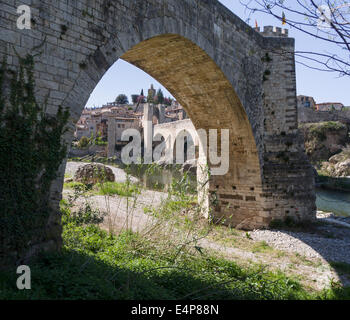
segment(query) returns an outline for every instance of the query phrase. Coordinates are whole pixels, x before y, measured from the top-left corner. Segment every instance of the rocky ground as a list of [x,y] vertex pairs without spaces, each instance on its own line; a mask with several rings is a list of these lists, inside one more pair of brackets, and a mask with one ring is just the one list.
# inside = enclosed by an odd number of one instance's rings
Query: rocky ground
[[[198,244],[205,249],[216,252],[243,264],[261,264],[266,266],[270,269],[278,269],[292,276],[297,276],[305,285],[318,289],[329,286],[331,279],[344,285],[350,285],[350,273],[332,269],[331,262],[338,262],[350,264],[350,218],[339,218],[331,214],[318,212],[317,221],[310,230],[301,229],[285,230],[256,230],[248,233],[237,230],[231,230],[226,227],[217,227],[209,237],[200,240]],[[157,208],[167,196],[166,193],[144,190],[136,199],[128,199],[117,196],[107,198],[103,196],[93,196],[89,199],[95,208],[108,212],[108,217],[105,221],[104,227],[108,229],[112,228],[121,229],[127,224],[135,231],[141,231],[155,223],[155,219],[145,212],[145,208]],[[110,167],[115,174],[117,181],[122,182],[126,180],[126,174],[120,169]],[[66,173],[73,175],[82,163],[68,163]],[[65,196],[70,190],[64,190]],[[81,203],[87,199],[80,199]],[[132,181],[138,181],[134,177]]]

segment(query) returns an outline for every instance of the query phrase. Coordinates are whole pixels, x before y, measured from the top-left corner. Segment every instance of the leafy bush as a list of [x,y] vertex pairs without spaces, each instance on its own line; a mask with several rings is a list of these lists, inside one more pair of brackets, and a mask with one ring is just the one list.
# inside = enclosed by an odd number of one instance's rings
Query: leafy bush
[[124,94],[119,94],[117,98],[116,99],[116,103],[121,105],[128,104],[129,102],[128,97]]
[[90,139],[85,136],[84,136],[79,140],[78,144],[78,148],[80,149],[84,149],[88,147],[90,143]]
[[335,132],[336,131],[343,130],[347,129],[345,125],[339,122],[336,122],[331,121],[327,122],[323,122],[316,124],[312,124],[310,128],[310,134],[315,137],[316,137],[322,141],[326,140],[326,136],[327,132],[331,131]]
[[93,225],[97,225],[103,222],[105,214],[100,212],[100,210],[93,209],[91,205],[87,203],[80,207],[78,211],[72,211],[72,202],[61,201],[62,221],[63,225],[70,224],[74,224],[78,226],[83,225],[87,225],[91,224]]

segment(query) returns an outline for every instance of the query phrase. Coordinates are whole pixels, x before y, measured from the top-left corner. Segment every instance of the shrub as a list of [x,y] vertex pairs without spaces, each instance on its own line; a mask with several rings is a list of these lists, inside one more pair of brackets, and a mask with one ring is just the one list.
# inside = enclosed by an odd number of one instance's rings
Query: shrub
[[316,124],[312,124],[310,127],[310,134],[315,137],[321,140],[322,141],[326,140],[326,136],[327,132],[331,131],[332,132],[338,131],[346,129],[345,125],[339,122],[336,122],[330,121],[328,122],[324,122]]
[[80,149],[84,149],[88,147],[90,143],[90,139],[85,136],[84,136],[79,140],[78,144],[78,148]]

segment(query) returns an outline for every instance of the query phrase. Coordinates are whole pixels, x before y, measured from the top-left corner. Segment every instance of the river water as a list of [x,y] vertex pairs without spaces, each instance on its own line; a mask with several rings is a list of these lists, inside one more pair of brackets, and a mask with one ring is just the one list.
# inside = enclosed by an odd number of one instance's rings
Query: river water
[[[180,173],[179,170],[173,169],[157,169],[150,172],[150,171],[145,168],[141,170],[138,168],[131,168],[131,174],[139,178],[145,188],[154,190],[167,192],[169,189],[173,181],[178,181],[183,178],[183,174]],[[326,212],[332,212],[337,215],[342,216],[350,216],[350,192],[333,191],[328,189],[316,188],[317,199],[316,204],[318,210]],[[193,174],[189,174],[190,182],[194,190],[196,186],[196,176]]]
[[332,212],[337,215],[342,216],[350,216],[350,192],[346,192],[334,191],[326,189],[317,188],[316,191],[317,195],[317,199],[316,203],[318,210],[328,212]]

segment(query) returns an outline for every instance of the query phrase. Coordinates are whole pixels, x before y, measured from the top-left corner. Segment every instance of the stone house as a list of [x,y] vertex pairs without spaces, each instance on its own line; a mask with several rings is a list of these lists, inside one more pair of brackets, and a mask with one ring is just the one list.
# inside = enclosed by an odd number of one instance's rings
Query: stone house
[[297,103],[299,109],[301,107],[315,109],[316,103],[313,97],[301,95],[297,96]]
[[341,111],[344,107],[345,106],[341,103],[337,102],[326,102],[328,103],[324,103],[316,104],[316,110],[319,111],[333,111],[331,110]]

